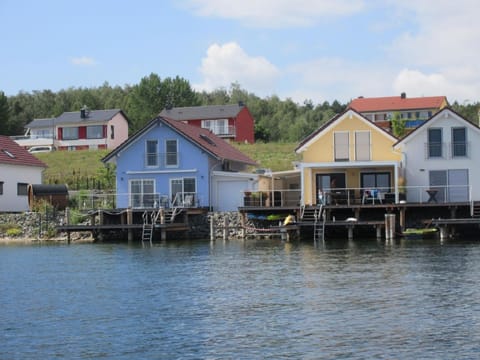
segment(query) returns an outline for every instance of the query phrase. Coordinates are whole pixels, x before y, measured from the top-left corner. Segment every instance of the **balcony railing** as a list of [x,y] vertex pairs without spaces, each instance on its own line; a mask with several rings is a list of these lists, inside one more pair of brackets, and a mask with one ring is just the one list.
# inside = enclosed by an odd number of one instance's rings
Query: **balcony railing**
[[145,167],[175,167],[179,165],[180,159],[180,152],[171,152],[169,153],[145,153],[144,164]]
[[432,142],[430,143],[425,143],[424,145],[425,159],[441,159],[464,158],[468,158],[471,150],[471,146],[470,142],[454,142],[450,143],[444,142]]
[[213,132],[216,135],[220,137],[234,137],[236,134],[236,130],[235,126],[230,125],[228,126],[211,126],[205,129],[211,130],[209,131]]

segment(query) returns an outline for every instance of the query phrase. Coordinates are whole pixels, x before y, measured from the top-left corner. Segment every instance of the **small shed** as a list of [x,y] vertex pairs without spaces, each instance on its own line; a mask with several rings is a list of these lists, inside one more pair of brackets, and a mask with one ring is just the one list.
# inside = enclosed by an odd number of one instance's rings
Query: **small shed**
[[56,208],[60,210],[64,210],[68,205],[68,187],[64,184],[47,185],[43,184],[30,184],[28,187],[28,202],[30,210],[32,210],[36,202],[44,200]]

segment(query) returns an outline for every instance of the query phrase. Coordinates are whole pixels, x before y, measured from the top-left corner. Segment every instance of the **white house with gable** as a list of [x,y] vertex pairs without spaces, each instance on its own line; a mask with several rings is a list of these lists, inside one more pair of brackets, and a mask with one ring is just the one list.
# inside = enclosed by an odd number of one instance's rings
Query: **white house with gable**
[[43,171],[48,166],[44,163],[8,137],[0,135],[0,212],[19,212],[29,210],[28,197],[28,185],[33,184],[42,184],[42,179]]
[[444,108],[427,121],[396,143],[393,148],[400,151],[403,155],[404,174],[406,185],[407,202],[422,202],[457,203],[480,200],[480,187],[476,186],[480,177],[480,128],[449,108]]

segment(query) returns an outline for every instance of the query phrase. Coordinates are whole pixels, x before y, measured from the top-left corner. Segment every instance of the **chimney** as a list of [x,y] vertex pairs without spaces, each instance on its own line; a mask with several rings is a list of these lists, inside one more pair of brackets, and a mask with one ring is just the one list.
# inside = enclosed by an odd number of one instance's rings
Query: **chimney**
[[401,94],[401,99],[405,99],[406,98],[406,94],[407,93],[403,92]]
[[85,105],[81,108],[80,113],[80,115],[81,119],[85,119],[87,116],[87,106]]

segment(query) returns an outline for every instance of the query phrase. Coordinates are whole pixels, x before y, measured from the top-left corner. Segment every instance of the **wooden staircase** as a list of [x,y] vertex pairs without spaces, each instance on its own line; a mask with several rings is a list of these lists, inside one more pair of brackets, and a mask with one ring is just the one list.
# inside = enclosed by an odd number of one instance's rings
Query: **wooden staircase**
[[164,217],[163,224],[174,223],[176,216],[180,214],[184,210],[181,208],[174,207],[176,208],[160,209],[151,211],[145,210],[142,216],[143,220],[142,233],[142,242],[152,242],[155,226],[155,225],[163,223],[161,217],[163,212]]
[[480,202],[473,202],[472,211],[472,217],[476,218],[480,218]]

